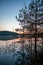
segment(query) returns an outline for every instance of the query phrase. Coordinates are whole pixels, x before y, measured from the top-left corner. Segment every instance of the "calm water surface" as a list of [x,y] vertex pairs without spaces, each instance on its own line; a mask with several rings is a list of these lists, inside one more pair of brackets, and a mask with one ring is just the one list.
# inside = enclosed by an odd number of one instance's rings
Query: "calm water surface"
[[[12,40],[2,41],[0,40],[0,65],[28,65],[30,63],[30,58],[29,58],[31,56],[31,51],[33,49],[32,53],[34,51],[34,44],[35,42],[34,42],[34,39],[33,38],[31,43],[31,39],[28,39],[28,38],[17,38]],[[41,43],[43,43],[40,41],[41,39],[37,42],[41,46]],[[40,50],[40,47],[37,47],[39,51]],[[28,61],[28,64],[27,64],[27,61]],[[28,60],[27,57],[28,57]],[[25,64],[24,64],[25,61]],[[30,56],[29,55],[30,55]],[[28,57],[29,56],[29,57]],[[24,59],[23,58],[24,58]],[[24,60],[25,59],[25,60]]]

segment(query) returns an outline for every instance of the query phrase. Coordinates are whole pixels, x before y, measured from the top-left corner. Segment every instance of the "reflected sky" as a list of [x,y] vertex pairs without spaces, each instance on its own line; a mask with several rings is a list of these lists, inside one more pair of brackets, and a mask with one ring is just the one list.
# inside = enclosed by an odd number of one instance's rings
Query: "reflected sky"
[[13,26],[15,30],[15,28],[20,28],[20,26],[15,17],[17,14],[18,16],[19,10],[20,9],[22,8],[26,5],[24,4],[29,4],[31,0],[0,0],[0,30],[8,30],[12,31]]
[[[33,39],[30,39],[30,38],[28,39],[28,38],[24,38],[24,39],[23,38],[17,38],[12,40],[2,41],[0,40],[0,65],[16,65],[15,63],[19,63],[23,61],[24,63],[23,65],[25,65],[26,64],[27,65],[27,62],[24,62],[26,60],[26,61],[30,61],[31,53],[32,53],[32,56],[34,52],[34,44],[35,42],[33,42],[34,41],[34,38]],[[37,41],[37,52],[39,52],[41,50],[41,47],[42,47],[42,38],[38,38],[39,41]],[[22,65],[22,63],[21,64],[17,64],[17,65]],[[31,44],[31,40],[32,40],[32,44]],[[22,40],[24,40],[23,42]],[[28,40],[27,42],[26,40]],[[18,41],[20,41],[20,43]],[[25,60],[23,61],[23,59]],[[6,59],[6,58],[8,58]],[[22,42],[21,41],[22,41]],[[32,52],[31,51],[32,51]],[[33,57],[33,56],[32,57]],[[25,58],[25,59],[24,58]],[[28,59],[27,58],[28,58]],[[20,60],[20,61],[19,61]],[[17,61],[18,61],[18,62]],[[29,64],[29,63],[28,64]]]

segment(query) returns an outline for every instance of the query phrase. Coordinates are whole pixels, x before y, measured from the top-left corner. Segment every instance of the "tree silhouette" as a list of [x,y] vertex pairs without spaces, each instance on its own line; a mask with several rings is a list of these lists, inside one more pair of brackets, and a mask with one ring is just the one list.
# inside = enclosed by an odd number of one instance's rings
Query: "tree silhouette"
[[[30,5],[30,11],[31,15],[30,18],[33,22],[33,24],[35,27],[35,59],[37,59],[37,30],[38,32],[37,27],[38,26],[39,26],[43,25],[43,8],[40,7],[43,7],[43,1],[41,0],[39,1],[35,0],[35,3],[34,0],[30,3],[29,7]],[[41,14],[41,12],[42,12],[42,13]],[[34,17],[34,18],[33,19],[33,17]]]
[[[29,7],[25,6],[25,8],[21,8],[23,9],[19,10],[19,14],[17,18],[17,15],[16,18],[20,23],[20,24],[23,28],[23,33],[25,28],[29,30],[30,32],[31,30],[31,34],[33,34],[34,39],[35,37],[35,62],[37,59],[37,42],[38,34],[40,34],[39,30],[41,30],[42,29],[43,31],[43,0],[32,0],[30,4],[29,3]],[[32,36],[31,37],[32,39]]]

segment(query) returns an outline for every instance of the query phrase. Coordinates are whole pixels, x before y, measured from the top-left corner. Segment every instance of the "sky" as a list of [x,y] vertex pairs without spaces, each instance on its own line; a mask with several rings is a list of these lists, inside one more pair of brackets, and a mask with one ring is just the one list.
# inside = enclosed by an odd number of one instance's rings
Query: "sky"
[[30,3],[31,0],[0,0],[0,31],[4,30],[13,31],[13,29],[20,28],[19,22],[16,20],[15,16],[17,16],[19,12],[19,9],[23,8],[25,5],[26,3],[26,5]]

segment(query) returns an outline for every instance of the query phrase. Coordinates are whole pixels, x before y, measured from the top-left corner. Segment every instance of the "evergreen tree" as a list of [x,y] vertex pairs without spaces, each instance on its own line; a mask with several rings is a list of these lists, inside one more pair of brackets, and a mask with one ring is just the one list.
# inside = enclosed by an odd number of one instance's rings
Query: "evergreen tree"
[[35,41],[35,61],[37,58],[37,36],[40,32],[39,31],[41,28],[43,31],[43,0],[32,0],[30,4],[29,3],[29,7],[25,6],[27,7],[21,9],[20,11],[19,9],[19,16],[17,17],[16,15],[16,19],[20,22],[20,24],[23,28],[23,33],[25,28],[31,31],[31,33],[34,32],[32,33],[36,35],[34,35]]

